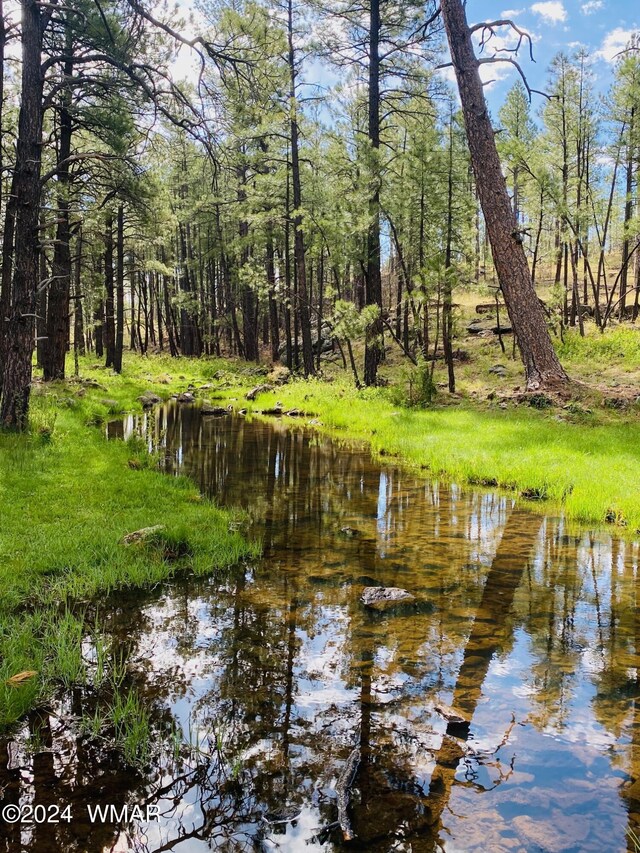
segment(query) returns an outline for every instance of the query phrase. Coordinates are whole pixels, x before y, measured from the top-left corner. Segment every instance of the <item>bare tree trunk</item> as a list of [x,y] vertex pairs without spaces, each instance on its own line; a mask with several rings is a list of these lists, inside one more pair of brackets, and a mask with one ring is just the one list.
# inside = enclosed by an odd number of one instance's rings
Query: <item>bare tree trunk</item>
[[3,368],[2,400],[0,408],[0,422],[3,426],[21,430],[26,429],[32,376],[32,359],[34,347],[34,319],[38,278],[40,184],[43,80],[41,61],[43,22],[39,3],[34,0],[22,0],[22,82],[14,183],[15,196],[21,201],[16,208],[14,262],[11,303],[6,333],[5,358]]
[[294,45],[293,20],[293,0],[288,0],[288,60],[290,80],[290,125],[291,167],[294,213],[293,217],[294,237],[294,260],[296,271],[297,288],[296,311],[299,319],[302,337],[303,365],[305,376],[315,375],[311,330],[309,298],[307,287],[307,273],[305,253],[303,225],[301,211],[302,200],[299,155],[299,136],[296,101],[296,71]]
[[117,217],[116,252],[116,282],[115,333],[114,357],[113,368],[118,373],[122,373],[122,366],[124,335],[124,215],[123,204],[118,206]]
[[[368,134],[371,147],[372,170],[369,203],[369,224],[367,236],[366,283],[365,297],[367,306],[377,306],[381,313],[382,307],[381,256],[380,245],[380,182],[378,157],[380,145],[380,58],[379,54],[380,20],[380,0],[371,0],[370,5],[369,46]],[[366,333],[364,373],[364,382],[366,386],[376,385],[378,367],[383,358],[384,351],[382,318],[379,314],[376,319],[368,325]]]
[[82,255],[82,233],[79,229],[76,244],[75,273],[74,298],[74,351],[83,357],[86,352],[84,333],[84,326],[81,287]]
[[105,306],[104,343],[106,359],[105,367],[114,367],[115,349],[115,308],[114,285],[113,250],[113,220],[110,215],[106,220],[105,231],[104,276],[106,293]]
[[566,383],[568,378],[557,357],[550,338],[543,311],[535,292],[523,247],[522,240],[509,199],[479,74],[479,63],[474,54],[470,32],[461,0],[442,0],[441,8],[459,89],[471,159],[497,274],[524,365],[527,389],[532,390]]
[[452,251],[453,229],[453,108],[451,108],[449,120],[449,146],[448,169],[447,214],[445,262],[442,320],[443,352],[448,374],[448,389],[450,393],[455,393],[455,380],[452,344]]
[[269,290],[268,295],[271,356],[273,362],[279,361],[279,352],[280,346],[279,335],[278,308],[275,295],[275,285],[276,281],[275,270],[275,255],[272,235],[269,233],[266,249],[266,272]]
[[[45,381],[65,378],[65,362],[69,336],[71,268],[70,230],[70,202],[69,198],[70,178],[69,158],[71,154],[72,129],[71,104],[72,93],[68,87],[62,92],[62,104],[59,114],[60,131],[59,138],[57,185],[57,220],[51,279],[48,289],[47,308],[46,339],[43,350],[43,373]],[[73,46],[70,25],[66,23],[66,50],[69,56],[64,63],[62,71],[64,80],[71,80],[73,76]]]

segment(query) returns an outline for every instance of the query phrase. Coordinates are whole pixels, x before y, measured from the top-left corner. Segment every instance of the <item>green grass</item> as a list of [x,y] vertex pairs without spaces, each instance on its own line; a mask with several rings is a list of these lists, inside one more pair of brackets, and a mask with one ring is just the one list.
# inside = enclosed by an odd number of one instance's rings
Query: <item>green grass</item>
[[[234,514],[220,509],[200,495],[190,479],[163,476],[139,442],[106,441],[104,429],[85,425],[106,420],[111,409],[140,409],[134,398],[148,388],[167,395],[178,388],[183,391],[190,380],[201,381],[215,369],[211,361],[190,372],[189,379],[174,379],[169,385],[148,378],[149,362],[136,358],[124,378],[85,367],[84,375],[98,375],[102,389],[71,382],[34,387],[30,431],[26,436],[0,432],[0,726],[8,726],[50,695],[58,684],[70,685],[86,678],[80,647],[87,632],[80,603],[111,592],[155,583],[184,568],[202,574],[233,564],[246,555],[256,555],[258,548],[233,529]],[[126,533],[155,525],[163,528],[147,542],[127,546],[121,541]],[[24,670],[38,673],[15,685],[7,681]],[[159,361],[152,364],[159,374],[165,365]]]
[[563,342],[558,345],[558,353],[562,361],[569,364],[580,363],[588,363],[592,366],[597,365],[618,365],[627,368],[636,368],[640,366],[640,329],[626,326],[612,328],[603,334],[593,328],[589,329],[590,334],[583,338],[576,333],[569,333],[565,335]]

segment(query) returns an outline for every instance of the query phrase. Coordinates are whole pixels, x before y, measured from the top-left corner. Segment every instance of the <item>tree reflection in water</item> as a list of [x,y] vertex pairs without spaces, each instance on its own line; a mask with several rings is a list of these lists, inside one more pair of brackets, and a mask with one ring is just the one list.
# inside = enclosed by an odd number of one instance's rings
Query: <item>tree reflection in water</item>
[[[570,530],[562,520],[530,514],[505,497],[427,481],[399,468],[374,464],[367,453],[285,425],[202,417],[197,408],[171,405],[124,425],[123,435],[135,428],[163,457],[167,473],[187,473],[217,502],[246,509],[264,543],[264,558],[209,579],[185,578],[144,593],[115,596],[104,627],[126,653],[132,676],[152,712],[157,743],[155,765],[136,777],[107,750],[47,713],[2,748],[0,779],[5,799],[45,803],[70,798],[80,809],[88,801],[159,803],[160,820],[149,825],[90,826],[80,821],[32,834],[5,826],[2,850],[146,850],[339,849],[344,845],[336,825],[336,782],[353,747],[360,745],[361,760],[351,793],[350,815],[360,848],[374,851],[401,850],[625,850],[627,826],[637,831],[639,759],[636,710],[639,630],[636,603],[637,547]],[[358,599],[363,585],[403,586],[416,596],[417,604],[384,614],[366,612]],[[469,718],[468,726],[450,726],[434,708],[445,701]],[[79,716],[83,695],[62,698],[57,713]],[[39,731],[35,755],[22,748],[30,727]],[[172,731],[177,729],[185,745],[176,755]]]

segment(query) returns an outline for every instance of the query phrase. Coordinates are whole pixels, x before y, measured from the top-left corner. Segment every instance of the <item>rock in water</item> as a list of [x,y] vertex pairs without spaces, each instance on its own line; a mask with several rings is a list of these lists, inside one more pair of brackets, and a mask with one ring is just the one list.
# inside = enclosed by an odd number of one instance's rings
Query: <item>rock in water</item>
[[137,398],[141,404],[143,408],[150,408],[156,404],[161,402],[162,398],[153,392],[151,391],[145,391],[142,395]]
[[470,723],[470,718],[461,711],[451,706],[449,706],[443,703],[435,704],[435,710],[449,723],[460,724]]
[[177,400],[181,403],[193,403],[195,399],[194,393],[187,391],[178,395]]
[[399,604],[406,604],[414,601],[415,597],[410,593],[404,589],[392,587],[365,587],[362,592],[361,597],[362,603],[367,607],[377,610],[384,610]]
[[210,415],[218,417],[223,416],[230,414],[230,409],[221,406],[213,405],[208,402],[204,402],[200,410],[202,415]]

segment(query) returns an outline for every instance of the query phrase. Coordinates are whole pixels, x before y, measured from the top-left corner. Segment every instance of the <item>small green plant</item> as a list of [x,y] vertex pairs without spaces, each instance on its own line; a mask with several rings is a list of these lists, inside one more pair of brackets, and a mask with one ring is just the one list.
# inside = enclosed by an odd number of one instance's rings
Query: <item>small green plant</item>
[[115,731],[115,743],[121,749],[126,761],[133,766],[146,764],[151,754],[152,735],[150,718],[138,694],[132,689],[126,692],[116,691],[108,712],[108,719],[113,724]]
[[437,394],[437,388],[433,380],[431,365],[421,359],[416,366],[405,369],[402,381],[390,391],[390,396],[393,403],[408,408],[428,408],[434,401]]

